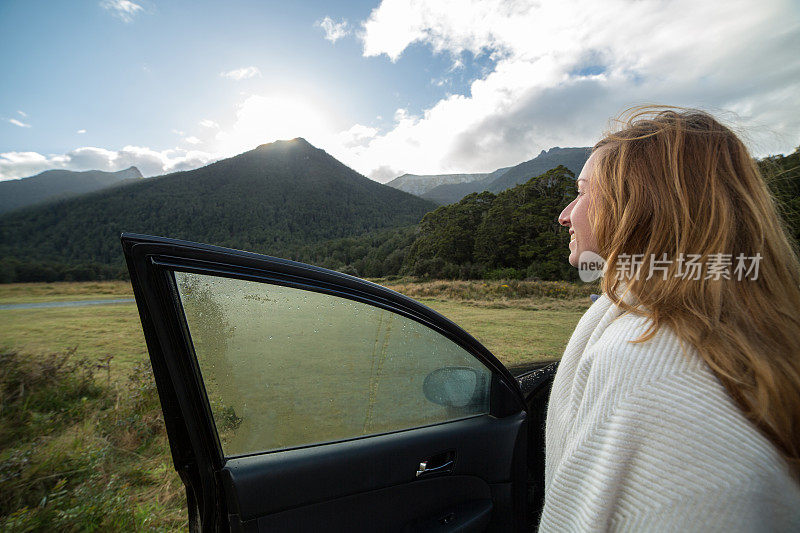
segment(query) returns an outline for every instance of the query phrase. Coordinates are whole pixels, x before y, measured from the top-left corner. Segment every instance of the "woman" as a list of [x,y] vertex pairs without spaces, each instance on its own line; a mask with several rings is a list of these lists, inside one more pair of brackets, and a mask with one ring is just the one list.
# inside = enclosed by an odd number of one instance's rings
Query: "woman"
[[553,385],[546,424],[546,490],[540,531],[628,530],[633,531],[800,531],[800,264],[762,177],[740,139],[705,112],[672,108],[641,108],[633,110],[621,130],[607,136],[595,147],[578,180],[579,196],[565,208],[558,221],[570,229],[570,263],[576,266],[590,251],[605,259],[602,294],[581,319],[568,344]]

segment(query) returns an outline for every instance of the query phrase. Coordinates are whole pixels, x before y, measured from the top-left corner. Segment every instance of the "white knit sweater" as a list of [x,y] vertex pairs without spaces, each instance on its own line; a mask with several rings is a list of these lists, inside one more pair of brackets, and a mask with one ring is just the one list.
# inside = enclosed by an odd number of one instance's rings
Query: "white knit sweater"
[[652,340],[638,344],[627,343],[647,331],[648,319],[625,313],[604,294],[585,312],[569,342],[555,378],[547,414],[545,504],[540,525],[541,532],[600,531],[800,531],[800,485],[793,481],[786,465],[772,445],[743,416],[716,377],[691,346],[682,351],[680,341],[671,329],[662,328]]

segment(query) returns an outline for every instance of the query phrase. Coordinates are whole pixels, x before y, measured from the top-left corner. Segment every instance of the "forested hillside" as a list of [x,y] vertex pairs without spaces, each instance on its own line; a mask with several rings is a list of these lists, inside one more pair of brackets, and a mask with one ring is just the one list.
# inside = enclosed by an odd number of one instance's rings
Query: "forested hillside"
[[19,179],[0,181],[0,213],[60,198],[74,196],[139,179],[143,176],[135,166],[116,172],[107,172],[95,170],[78,172],[66,170],[49,170],[30,177]]
[[577,275],[567,262],[569,237],[557,220],[558,215],[577,193],[574,174],[565,167],[559,166],[522,184],[495,195],[490,192],[472,193],[455,204],[441,207],[426,215],[420,223],[418,235],[410,250],[403,269],[412,275],[449,278],[490,277],[557,279],[574,279]]
[[800,146],[793,153],[787,156],[780,155],[768,157],[759,161],[759,167],[776,199],[780,213],[786,223],[790,233],[794,240],[795,244],[800,245]]
[[483,191],[488,191],[491,184],[494,180],[493,173],[488,176],[479,180],[454,184],[446,184],[440,185],[424,193],[421,197],[434,202],[439,205],[446,205],[454,203],[472,193]]
[[537,157],[510,168],[491,183],[488,190],[497,193],[514,186],[525,182],[532,176],[537,176],[551,169],[561,165],[570,170],[575,176],[579,175],[591,152],[591,148],[587,147],[573,148],[565,148],[555,147],[546,151],[542,151]]
[[261,146],[249,152],[195,170],[142,180],[138,183],[7,214],[0,219],[0,278],[8,279],[21,263],[48,262],[64,265],[93,264],[122,268],[122,259],[119,235],[124,231],[152,234],[209,243],[279,256],[302,245],[363,234],[380,229],[414,224],[435,205],[425,200],[367,179],[301,138]]

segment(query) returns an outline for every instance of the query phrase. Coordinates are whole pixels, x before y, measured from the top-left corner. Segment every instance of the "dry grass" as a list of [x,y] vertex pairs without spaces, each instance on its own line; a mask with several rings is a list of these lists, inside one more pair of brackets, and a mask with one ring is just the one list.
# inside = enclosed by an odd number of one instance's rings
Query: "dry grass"
[[133,292],[129,281],[101,281],[97,282],[68,282],[0,284],[0,304],[33,303],[53,301],[68,301],[77,300],[100,299],[133,298]]
[[478,280],[462,281],[440,280],[423,282],[407,281],[391,281],[378,279],[373,281],[413,298],[436,298],[461,301],[473,301],[486,302],[548,299],[563,300],[573,300],[583,298],[588,298],[591,293],[599,292],[598,284],[580,284],[564,282],[507,280],[503,281],[486,281]]

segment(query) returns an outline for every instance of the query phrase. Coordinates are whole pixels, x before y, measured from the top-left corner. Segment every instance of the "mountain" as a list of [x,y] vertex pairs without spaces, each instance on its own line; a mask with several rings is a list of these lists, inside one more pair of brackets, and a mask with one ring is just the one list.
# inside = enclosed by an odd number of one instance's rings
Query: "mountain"
[[473,192],[487,190],[490,184],[512,167],[505,167],[496,170],[488,174],[484,174],[482,178],[474,181],[460,183],[444,184],[433,188],[421,195],[422,198],[429,200],[441,205],[446,205],[454,202]]
[[127,169],[116,172],[107,172],[95,170],[79,172],[64,170],[49,170],[30,177],[4,181],[0,181],[0,213],[39,203],[86,193],[121,184],[130,180],[141,179],[142,175],[138,169],[132,166]]
[[440,185],[447,184],[457,184],[476,181],[485,178],[487,174],[484,173],[480,174],[450,174],[426,175],[404,174],[385,184],[391,187],[419,196]]
[[444,206],[455,203],[465,196],[474,192],[481,192],[486,190],[497,193],[519,184],[527,182],[531,177],[540,175],[547,171],[560,165],[564,166],[576,175],[579,174],[590,153],[590,148],[566,148],[554,147],[547,151],[542,151],[537,157],[514,166],[496,170],[481,180],[465,183],[439,185],[420,196]]
[[191,240],[276,255],[305,244],[358,235],[379,229],[414,224],[436,205],[417,197],[366,178],[301,138],[289,141],[278,141],[195,170],[179,172],[7,214],[0,217],[0,258],[15,258],[20,261],[52,261],[60,264],[97,263],[109,265],[123,265],[119,236],[123,230]]
[[540,175],[560,165],[570,170],[575,176],[579,175],[591,152],[591,148],[587,147],[575,148],[566,148],[554,147],[549,150],[543,151],[535,158],[517,165],[509,169],[491,183],[489,190],[497,193],[514,186],[528,181],[531,177]]
[[453,184],[446,184],[435,187],[421,196],[423,198],[441,205],[446,205],[454,203],[469,194],[488,190],[495,178],[485,178],[472,182]]

